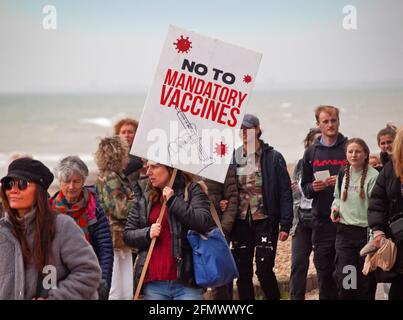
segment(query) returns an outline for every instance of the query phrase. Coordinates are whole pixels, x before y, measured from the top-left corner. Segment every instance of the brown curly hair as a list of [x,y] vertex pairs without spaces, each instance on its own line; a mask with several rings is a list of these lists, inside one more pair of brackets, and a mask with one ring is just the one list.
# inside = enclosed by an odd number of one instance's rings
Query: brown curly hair
[[95,161],[97,165],[101,175],[107,174],[111,172],[121,173],[127,165],[129,158],[129,147],[126,141],[117,136],[102,138],[99,143],[98,148],[95,154]]
[[114,126],[114,134],[119,136],[121,128],[125,125],[131,125],[134,127],[134,131],[136,132],[138,127],[139,122],[137,120],[129,118],[124,118],[117,122]]

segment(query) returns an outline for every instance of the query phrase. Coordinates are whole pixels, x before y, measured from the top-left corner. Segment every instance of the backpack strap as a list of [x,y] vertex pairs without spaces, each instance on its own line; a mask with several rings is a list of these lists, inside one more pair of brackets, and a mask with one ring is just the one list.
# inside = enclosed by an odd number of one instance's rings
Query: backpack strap
[[308,156],[307,157],[309,161],[309,162],[312,166],[312,163],[314,159],[316,151],[317,146],[315,144],[311,144],[313,145],[309,146],[308,152]]
[[[221,232],[224,234],[219,217],[215,208],[215,207],[208,194],[208,188],[204,181],[201,180],[197,182],[200,186],[204,192],[207,196],[209,200],[210,204],[210,211],[213,219],[215,223]],[[188,186],[189,184],[188,183],[185,187],[184,196],[184,201],[187,202],[188,202]]]

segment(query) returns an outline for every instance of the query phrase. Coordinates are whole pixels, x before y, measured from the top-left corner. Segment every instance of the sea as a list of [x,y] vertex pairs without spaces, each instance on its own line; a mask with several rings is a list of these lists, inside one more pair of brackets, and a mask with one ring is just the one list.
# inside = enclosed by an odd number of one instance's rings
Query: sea
[[[78,155],[85,161],[91,170],[96,170],[93,156],[100,138],[113,134],[113,124],[119,119],[126,117],[140,119],[147,93],[134,93],[132,94],[52,94],[14,95],[6,94],[0,95],[0,172],[4,173],[9,162],[10,156],[15,153],[27,153],[42,161],[52,169],[62,157],[69,155]],[[288,164],[295,163],[303,154],[303,140],[309,129],[315,125],[314,108],[322,104],[330,104],[340,108],[340,132],[349,137],[361,137],[368,143],[372,154],[380,152],[376,142],[376,133],[389,122],[395,123],[398,127],[403,125],[403,88],[359,88],[361,89],[281,90],[263,92],[259,91],[253,92],[246,111],[260,117],[263,139],[284,155]]]

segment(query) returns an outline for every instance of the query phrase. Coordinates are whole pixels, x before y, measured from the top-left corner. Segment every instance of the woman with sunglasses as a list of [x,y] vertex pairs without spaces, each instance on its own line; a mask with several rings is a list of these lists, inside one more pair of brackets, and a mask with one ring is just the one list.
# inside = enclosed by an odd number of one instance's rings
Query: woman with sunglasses
[[0,300],[15,299],[47,299],[51,300],[72,299],[98,299],[97,289],[101,278],[101,272],[96,255],[78,227],[70,217],[54,213],[48,203],[47,190],[53,180],[53,174],[41,162],[27,158],[21,158],[12,162],[8,168],[8,174],[1,179],[1,195],[6,217],[0,220],[0,296]]
[[[135,281],[139,280],[149,247],[151,243],[151,239],[157,237],[144,282],[143,292],[145,300],[203,300],[203,289],[195,284],[193,267],[192,250],[186,236],[189,229],[205,234],[209,229],[215,225],[210,212],[209,199],[198,183],[191,182],[191,178],[188,174],[178,171],[172,188],[168,187],[169,182],[173,169],[164,165],[148,161],[147,166],[147,174],[149,181],[147,185],[135,185],[136,200],[133,212],[129,215],[124,234],[124,242],[139,249],[135,270]],[[156,223],[164,200],[167,200],[167,209],[161,223]],[[185,188],[188,194],[185,202]]]

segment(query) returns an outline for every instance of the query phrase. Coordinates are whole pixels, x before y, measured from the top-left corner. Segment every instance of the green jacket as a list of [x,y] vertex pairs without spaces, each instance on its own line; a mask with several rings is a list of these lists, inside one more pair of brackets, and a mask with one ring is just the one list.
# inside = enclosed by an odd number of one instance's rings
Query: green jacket
[[96,182],[96,188],[100,203],[109,221],[111,229],[114,247],[114,248],[118,249],[124,246],[123,241],[123,232],[129,213],[133,210],[134,202],[134,194],[129,181],[123,173],[112,172],[104,176],[99,176]]

